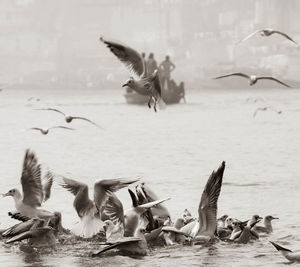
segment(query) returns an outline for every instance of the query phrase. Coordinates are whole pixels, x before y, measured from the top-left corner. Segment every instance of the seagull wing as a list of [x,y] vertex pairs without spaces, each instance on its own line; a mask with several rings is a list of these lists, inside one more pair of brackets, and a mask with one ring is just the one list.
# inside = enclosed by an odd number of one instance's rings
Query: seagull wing
[[237,41],[236,45],[241,43],[245,41],[258,33],[262,31],[263,30],[258,30],[250,34],[238,42]]
[[51,192],[51,188],[53,183],[54,177],[52,173],[53,172],[47,171],[45,175],[42,180],[43,180],[42,186],[43,188],[43,193],[44,197],[43,201],[45,202],[46,201],[50,198]]
[[16,213],[8,212],[8,215],[12,218],[16,220],[24,222],[29,220],[32,218],[26,217],[28,216],[22,215],[22,214],[18,212]]
[[140,77],[145,77],[146,75],[146,70],[145,63],[143,59],[139,53],[135,50],[131,48],[120,43],[106,40],[102,37],[100,37],[100,41],[102,41],[119,60],[123,63],[132,71]]
[[136,194],[130,189],[128,187],[128,191],[130,195],[132,202],[132,206],[135,207],[139,205],[140,204],[139,202],[139,198],[137,198]]
[[250,79],[250,76],[246,74],[242,73],[232,73],[228,74],[216,77],[214,79],[226,78],[227,77],[234,76],[238,76],[243,77],[249,79]]
[[33,207],[40,207],[43,200],[43,190],[41,180],[41,169],[36,157],[34,153],[28,149],[27,148],[25,155],[23,166],[22,174],[21,178],[21,182],[23,190],[23,203]]
[[38,109],[35,110],[43,110],[54,111],[59,113],[65,116],[65,115],[66,114],[61,111],[57,109],[53,108],[42,108]]
[[61,177],[62,181],[60,183],[61,186],[71,192],[75,197],[73,204],[74,207],[77,212],[77,213],[80,218],[82,217],[93,208],[94,208],[94,206],[93,202],[89,199],[88,194],[88,186],[85,184],[69,178],[63,177]]
[[179,230],[172,226],[164,226],[162,229],[163,232],[174,232],[172,233],[183,235],[187,237],[191,237],[189,234],[180,230]]
[[9,237],[17,235],[26,231],[30,230],[33,225],[35,224],[35,220],[34,219],[30,219],[30,220],[23,222],[17,224],[9,228],[4,232],[2,234],[3,237]]
[[57,128],[70,130],[74,130],[76,129],[64,126],[54,126],[48,129],[53,129]]
[[217,225],[217,203],[220,193],[222,185],[223,174],[225,169],[225,162],[223,161],[221,165],[216,172],[214,170],[209,178],[203,192],[198,210],[200,227],[198,234],[203,235],[207,235],[213,238]]
[[105,180],[100,180],[95,182],[94,187],[94,201],[98,211],[101,211],[108,197],[108,193],[106,192],[115,192],[122,188],[126,187],[131,184],[139,180],[137,179],[103,179]]
[[104,252],[123,245],[124,246],[128,244],[136,243],[137,242],[142,241],[142,239],[138,237],[128,237],[121,240],[116,241],[115,243],[104,248],[99,251],[99,252],[92,254],[92,257],[94,257],[98,256]]
[[33,127],[28,129],[29,130],[37,130],[42,132],[42,129],[37,127]]
[[291,37],[284,33],[280,31],[272,31],[275,33],[279,34],[283,36],[294,43],[298,46],[299,44],[291,38]]
[[276,81],[276,82],[281,84],[289,88],[291,88],[289,85],[273,77],[269,76],[270,77],[257,77],[257,80],[267,79],[270,80]]
[[121,202],[114,193],[108,192],[108,198],[104,207],[104,209],[101,215],[102,216],[103,212],[111,221],[115,222],[116,220],[119,224],[123,225],[123,229],[125,229],[124,213],[123,206]]
[[94,122],[86,118],[82,117],[73,117],[73,119],[78,119],[87,121],[99,128],[102,129],[104,128],[100,126]]

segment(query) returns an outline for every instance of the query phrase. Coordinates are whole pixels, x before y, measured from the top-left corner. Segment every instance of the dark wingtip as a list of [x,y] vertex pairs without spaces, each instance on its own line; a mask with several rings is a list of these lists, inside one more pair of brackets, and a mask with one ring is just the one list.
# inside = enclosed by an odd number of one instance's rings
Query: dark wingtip
[[279,251],[285,251],[292,252],[292,251],[286,248],[282,247],[279,245],[271,241],[268,241]]
[[138,206],[138,201],[136,196],[134,192],[129,188],[128,187],[128,191],[131,197],[132,201],[132,203],[133,207],[134,207]]

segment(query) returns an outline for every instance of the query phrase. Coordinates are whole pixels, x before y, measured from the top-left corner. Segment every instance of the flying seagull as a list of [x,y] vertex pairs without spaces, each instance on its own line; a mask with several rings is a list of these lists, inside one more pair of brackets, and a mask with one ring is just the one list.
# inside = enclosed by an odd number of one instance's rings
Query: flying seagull
[[95,182],[94,187],[94,201],[90,200],[88,193],[88,186],[85,184],[72,179],[61,176],[61,180],[60,185],[65,188],[72,193],[75,197],[73,204],[78,216],[81,220],[72,231],[75,235],[80,236],[86,238],[92,237],[97,234],[103,229],[104,223],[101,219],[101,214],[104,208],[105,203],[112,192],[115,192],[139,180],[136,179],[109,179],[99,180]]
[[53,108],[42,108],[40,109],[35,109],[38,110],[44,110],[53,111],[57,112],[61,114],[65,117],[65,121],[68,123],[71,123],[74,119],[78,119],[87,121],[92,124],[99,128],[103,129],[102,127],[90,120],[84,117],[81,117],[68,115],[61,111],[57,109]]
[[46,135],[48,134],[51,129],[57,129],[57,128],[70,130],[74,130],[75,129],[63,126],[53,126],[55,127],[45,128],[41,128],[35,127],[28,129],[31,130],[37,130],[41,132],[41,134]]
[[261,36],[265,36],[266,37],[270,36],[276,33],[281,35],[292,42],[298,46],[298,43],[294,41],[291,37],[284,33],[280,31],[275,30],[267,28],[267,29],[258,30],[250,34],[243,39],[238,42],[237,44],[238,44],[245,41],[255,35],[259,33]]
[[131,76],[122,87],[128,86],[133,90],[142,95],[150,96],[148,103],[149,108],[151,108],[151,102],[154,98],[154,109],[156,112],[156,104],[160,104],[160,108],[163,108],[165,104],[161,97],[161,88],[158,74],[158,70],[156,70],[151,74],[147,74],[146,62],[138,52],[132,48],[129,47],[118,42],[105,40],[103,37],[100,37],[100,41],[104,43],[117,58],[128,67],[130,71],[131,71],[138,76],[138,79],[135,79]]
[[235,73],[232,73],[216,77],[213,79],[219,79],[228,77],[233,76],[239,76],[245,78],[249,80],[249,85],[251,86],[257,83],[258,80],[260,80],[264,79],[276,81],[276,82],[281,84],[285,86],[290,88],[291,87],[287,84],[271,76],[263,76],[259,77],[255,75],[250,75],[250,76],[246,74],[239,72]]
[[3,194],[3,197],[7,196],[11,196],[14,198],[16,210],[24,216],[31,218],[48,218],[54,215],[50,212],[42,209],[38,209],[44,201],[48,200],[50,196],[51,188],[53,181],[53,177],[51,173],[47,173],[43,179],[41,179],[41,169],[36,156],[35,153],[28,149],[27,148],[23,164],[23,168],[21,177],[21,181],[23,192],[23,196],[18,189],[15,188],[10,190],[5,194]]
[[281,110],[277,110],[269,106],[265,107],[261,107],[256,109],[253,115],[253,117],[257,117],[256,116],[259,110],[260,111],[265,111],[270,110],[276,112],[277,114],[281,114],[282,112]]

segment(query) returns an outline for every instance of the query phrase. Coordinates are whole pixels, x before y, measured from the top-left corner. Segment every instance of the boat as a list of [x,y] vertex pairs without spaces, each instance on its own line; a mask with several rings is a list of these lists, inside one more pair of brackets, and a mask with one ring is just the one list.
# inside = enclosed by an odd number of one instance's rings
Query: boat
[[[162,98],[166,104],[175,104],[179,103],[182,98],[185,103],[185,94],[184,83],[182,82],[178,85],[176,85],[175,81],[171,79],[170,84],[170,88],[168,89],[162,89]],[[141,95],[127,87],[126,89],[126,93],[124,95],[125,98],[127,103],[130,104],[143,105],[147,104],[149,100],[149,96]]]

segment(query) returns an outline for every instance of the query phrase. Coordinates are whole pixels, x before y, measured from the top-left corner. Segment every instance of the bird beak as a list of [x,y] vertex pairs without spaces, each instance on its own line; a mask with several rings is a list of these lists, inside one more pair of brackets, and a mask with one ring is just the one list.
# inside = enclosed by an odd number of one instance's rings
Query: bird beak
[[126,83],[121,86],[124,87],[128,86],[128,83]]
[[262,217],[258,217],[258,219],[259,221],[263,219]]
[[272,217],[272,219],[280,219],[277,217]]
[[8,192],[4,194],[1,194],[3,198],[4,197],[10,196],[12,195]]
[[107,228],[107,226],[105,224],[103,227],[104,232],[106,232]]

